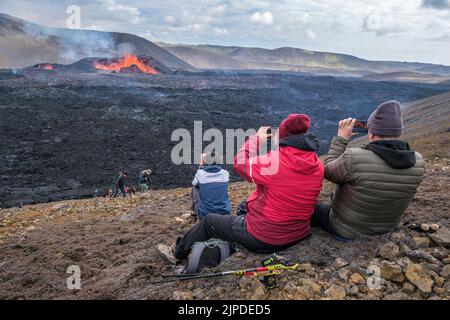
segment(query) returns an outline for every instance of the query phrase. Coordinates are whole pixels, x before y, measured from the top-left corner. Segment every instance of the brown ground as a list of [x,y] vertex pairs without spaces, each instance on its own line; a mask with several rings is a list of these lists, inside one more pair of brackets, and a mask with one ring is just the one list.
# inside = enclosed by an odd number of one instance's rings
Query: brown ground
[[[340,297],[329,292],[329,288],[338,286],[347,289],[347,298],[366,299],[392,298],[433,299],[448,299],[450,295],[449,280],[440,284],[435,279],[433,292],[425,294],[416,289],[411,293],[407,292],[403,284],[386,281],[379,290],[368,290],[365,284],[358,285],[358,292],[352,295],[348,293],[354,284],[337,276],[338,268],[334,261],[338,257],[350,262],[350,270],[366,277],[365,270],[372,263],[377,263],[377,248],[390,239],[401,247],[406,246],[414,247],[411,237],[424,235],[400,225],[394,234],[357,240],[350,243],[338,242],[320,230],[313,229],[313,236],[281,254],[287,257],[306,264],[302,273],[288,272],[279,277],[279,287],[273,290],[262,289],[257,280],[232,277],[161,284],[151,284],[161,279],[160,275],[173,272],[172,268],[161,261],[155,251],[155,245],[160,242],[169,243],[190,226],[186,223],[175,221],[176,217],[189,211],[189,189],[175,189],[155,191],[125,199],[97,198],[36,205],[0,210],[0,299],[170,299],[179,296],[200,299],[239,299],[254,298],[287,299],[312,298],[319,299]],[[434,222],[450,228],[448,204],[450,200],[449,151],[448,115],[450,94],[439,99],[448,101],[437,109],[431,108],[436,98],[423,107],[423,112],[407,111],[417,117],[423,117],[428,113],[439,111],[442,117],[427,122],[417,122],[415,129],[413,122],[408,119],[409,137],[414,137],[413,145],[428,158],[426,175],[412,204],[401,221]],[[263,257],[242,249],[220,266],[218,270],[254,267]],[[69,265],[77,265],[81,267],[82,289],[73,291],[67,289],[66,280],[69,275],[65,271]],[[230,185],[231,202],[235,205],[250,193],[252,186],[243,182]],[[288,290],[286,284],[302,285],[312,280],[319,288],[306,296]],[[431,254],[443,262],[449,254],[449,250],[432,244],[420,250],[425,254]],[[328,199],[333,186],[327,182],[320,198]],[[428,265],[431,270],[442,272],[442,262]],[[412,261],[430,263],[427,259],[420,257]],[[419,130],[429,134],[418,134]]]

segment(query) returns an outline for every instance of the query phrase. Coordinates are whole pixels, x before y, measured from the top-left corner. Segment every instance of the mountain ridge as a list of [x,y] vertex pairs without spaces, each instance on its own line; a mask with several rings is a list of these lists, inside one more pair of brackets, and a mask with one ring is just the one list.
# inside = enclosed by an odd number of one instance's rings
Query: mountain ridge
[[44,62],[52,63],[69,64],[88,57],[119,57],[126,53],[133,53],[137,55],[144,55],[153,57],[171,69],[195,70],[192,66],[147,39],[128,33],[58,28],[47,27],[8,15],[0,13],[0,68],[21,68]]
[[[165,48],[181,59],[191,61],[194,66],[200,69],[219,69],[224,68],[224,62],[218,65],[213,62],[220,57],[230,60],[237,65],[239,69],[261,69],[287,71],[301,71],[306,72],[313,71],[326,73],[327,71],[331,73],[336,72],[341,73],[344,71],[351,75],[363,75],[375,73],[408,72],[414,72],[426,74],[433,74],[450,75],[450,66],[427,63],[415,62],[381,61],[374,61],[362,59],[352,55],[329,52],[313,51],[299,48],[289,47],[283,47],[271,49],[252,47],[209,45],[202,44],[198,45],[170,44],[162,42],[155,42],[159,45]],[[233,65],[228,66],[232,70]],[[198,57],[193,56],[196,53]]]

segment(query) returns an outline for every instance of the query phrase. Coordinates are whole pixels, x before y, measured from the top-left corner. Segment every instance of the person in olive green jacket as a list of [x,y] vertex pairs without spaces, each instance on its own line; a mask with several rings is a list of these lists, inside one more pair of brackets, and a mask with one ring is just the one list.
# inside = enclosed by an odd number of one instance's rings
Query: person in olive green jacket
[[401,106],[397,101],[389,101],[382,104],[373,112],[368,121],[368,137],[369,143],[360,147],[347,147],[352,134],[356,119],[349,118],[339,122],[338,136],[333,139],[328,153],[325,159],[325,178],[337,185],[330,203],[318,203],[310,223],[325,229],[338,239],[345,240],[353,239],[363,236],[378,235],[390,232],[399,224],[401,217],[411,202],[423,177],[425,169],[425,163],[422,156],[410,148],[409,144],[400,138],[403,131],[403,124]]

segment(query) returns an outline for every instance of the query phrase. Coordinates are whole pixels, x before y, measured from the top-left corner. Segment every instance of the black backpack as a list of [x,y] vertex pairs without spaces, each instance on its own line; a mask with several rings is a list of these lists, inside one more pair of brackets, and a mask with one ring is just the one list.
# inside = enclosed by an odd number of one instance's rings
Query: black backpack
[[191,249],[188,259],[188,264],[184,272],[187,274],[193,274],[198,272],[204,267],[216,267],[233,253],[236,251],[235,247],[228,242],[218,239],[213,238],[203,242],[198,242],[194,243]]

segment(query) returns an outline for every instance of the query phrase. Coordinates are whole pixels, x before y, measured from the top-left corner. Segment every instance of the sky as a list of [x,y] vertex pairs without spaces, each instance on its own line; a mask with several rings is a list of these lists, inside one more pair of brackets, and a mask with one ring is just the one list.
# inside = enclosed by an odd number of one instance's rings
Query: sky
[[151,41],[159,41],[181,44],[208,44],[271,48],[286,47],[294,47],[311,50],[351,54],[368,60],[381,60],[427,62],[450,65],[450,0],[276,0],[139,0],[135,1],[107,0],[58,1],[50,0],[0,0],[0,13],[5,13],[43,25],[65,28],[70,15],[67,11],[68,7],[74,5],[80,8],[80,28],[132,33],[146,38]]

